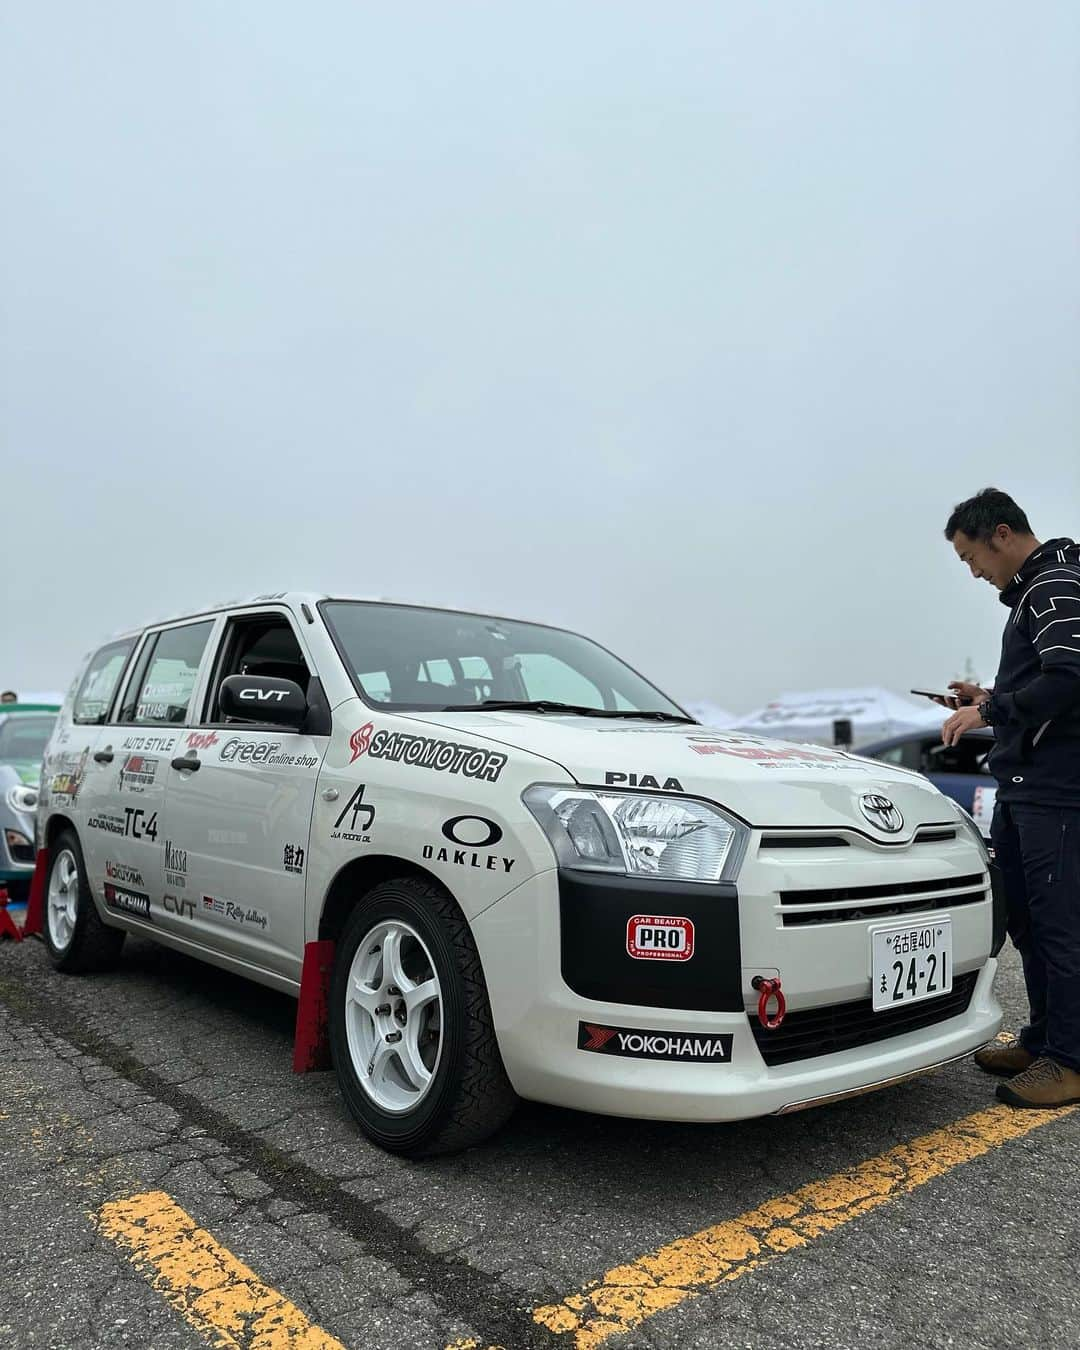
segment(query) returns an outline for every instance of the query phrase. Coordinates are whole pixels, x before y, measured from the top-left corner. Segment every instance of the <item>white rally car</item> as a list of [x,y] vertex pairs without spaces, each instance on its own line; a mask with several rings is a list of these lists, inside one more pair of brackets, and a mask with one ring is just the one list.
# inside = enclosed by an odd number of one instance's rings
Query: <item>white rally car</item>
[[126,932],[137,932],[299,998],[295,1066],[320,1067],[328,1048],[347,1103],[368,1135],[385,1148],[416,1155],[466,1147],[500,1126],[519,1096],[602,1113],[710,1122],[781,1112],[877,1087],[966,1054],[996,1035],[1002,1018],[991,988],[1004,925],[992,902],[985,846],[967,814],[917,774],[837,752],[708,730],[604,648],[569,631],[477,614],[292,593],[267,596],[151,626],[104,644],[78,671],[46,753],[37,826],[37,860],[28,927],[40,922],[53,963],[73,972],[115,957]]

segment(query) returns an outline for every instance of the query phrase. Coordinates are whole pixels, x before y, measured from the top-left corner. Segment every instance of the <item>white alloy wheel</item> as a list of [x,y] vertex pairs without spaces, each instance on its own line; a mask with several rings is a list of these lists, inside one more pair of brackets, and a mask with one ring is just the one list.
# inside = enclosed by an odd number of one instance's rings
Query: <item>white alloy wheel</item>
[[426,1097],[437,1071],[442,1050],[443,1008],[442,991],[430,952],[416,930],[401,920],[387,919],[374,926],[359,942],[349,970],[345,994],[345,1026],[350,1059],[363,1090],[380,1109],[390,1114],[411,1111]]
[[75,927],[79,890],[79,873],[76,858],[70,849],[64,848],[58,854],[50,871],[47,896],[47,917],[50,938],[55,949],[59,952],[64,952],[71,942]]

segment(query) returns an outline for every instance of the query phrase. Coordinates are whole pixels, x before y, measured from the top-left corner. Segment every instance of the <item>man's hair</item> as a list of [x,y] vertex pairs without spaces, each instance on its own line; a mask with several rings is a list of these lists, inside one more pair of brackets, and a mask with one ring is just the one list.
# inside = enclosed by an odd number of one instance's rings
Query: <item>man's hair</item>
[[986,541],[991,539],[997,527],[1004,524],[1017,534],[1032,534],[1031,528],[1026,514],[1009,494],[989,486],[955,506],[947,522],[944,533],[947,540],[952,541],[958,531],[973,540]]
[[6,690],[0,693],[0,698],[11,701],[17,701],[17,695],[16,691],[10,690]]

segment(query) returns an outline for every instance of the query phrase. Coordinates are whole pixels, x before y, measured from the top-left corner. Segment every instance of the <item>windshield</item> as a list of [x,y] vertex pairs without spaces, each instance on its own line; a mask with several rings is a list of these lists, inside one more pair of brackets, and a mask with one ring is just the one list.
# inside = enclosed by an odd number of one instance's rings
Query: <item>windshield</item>
[[30,761],[37,763],[41,761],[55,721],[55,716],[32,716],[10,715],[0,723],[0,762]]
[[327,601],[319,605],[352,678],[367,702],[402,710],[477,708],[491,699],[505,703],[548,702],[619,713],[660,712],[679,718],[686,715],[651,684],[596,643],[570,632],[538,625],[459,612],[353,601]]

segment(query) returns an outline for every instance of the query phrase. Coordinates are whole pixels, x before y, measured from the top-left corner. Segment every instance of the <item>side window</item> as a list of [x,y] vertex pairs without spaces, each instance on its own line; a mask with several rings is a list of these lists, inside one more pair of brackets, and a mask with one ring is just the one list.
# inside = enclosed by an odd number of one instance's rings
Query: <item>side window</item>
[[597,707],[607,706],[607,702],[596,685],[572,667],[550,653],[520,653],[517,662],[518,673],[525,689],[525,697],[530,700],[546,700]]
[[182,724],[186,721],[202,657],[213,626],[213,620],[167,630],[155,636],[145,652],[122,713],[121,721],[141,725]]
[[891,747],[878,753],[875,758],[883,762],[900,766],[904,765],[905,759],[905,747],[902,743],[901,745]]
[[222,654],[214,682],[215,686],[210,703],[210,721],[221,722],[218,694],[222,680],[232,675],[239,674],[287,679],[297,684],[306,694],[311,675],[290,622],[285,616],[276,613],[271,615],[241,616],[231,620],[226,628],[221,650]]
[[73,721],[78,724],[97,725],[104,723],[121,675],[127,663],[134,644],[134,639],[107,644],[93,656],[81,681],[73,703]]

